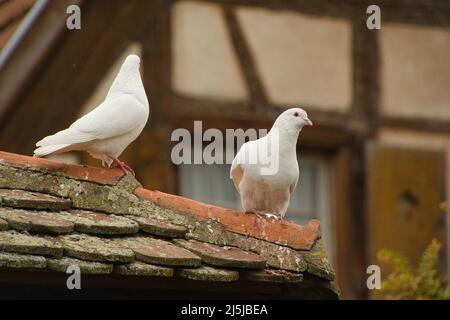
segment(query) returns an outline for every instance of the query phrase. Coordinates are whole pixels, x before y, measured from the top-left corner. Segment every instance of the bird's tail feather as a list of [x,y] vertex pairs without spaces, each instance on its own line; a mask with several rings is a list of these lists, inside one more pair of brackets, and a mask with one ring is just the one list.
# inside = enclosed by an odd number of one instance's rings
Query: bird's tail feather
[[51,154],[59,152],[63,152],[66,151],[67,147],[69,147],[72,145],[68,144],[55,144],[57,145],[53,145],[43,146],[38,148],[34,150],[34,156],[37,157],[42,157]]
[[68,129],[62,130],[52,135],[46,137],[36,143],[36,147],[41,147],[53,145],[72,144],[83,143],[94,140],[91,134],[79,131],[75,128],[69,127]]

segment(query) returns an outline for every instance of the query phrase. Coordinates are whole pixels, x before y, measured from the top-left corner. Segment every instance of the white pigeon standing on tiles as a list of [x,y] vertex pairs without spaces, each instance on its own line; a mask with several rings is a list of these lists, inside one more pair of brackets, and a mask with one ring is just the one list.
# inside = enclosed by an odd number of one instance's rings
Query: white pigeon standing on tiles
[[134,173],[132,169],[118,158],[128,145],[139,136],[147,122],[149,114],[149,105],[140,74],[140,58],[135,55],[129,55],[125,60],[104,101],[93,110],[76,121],[68,128],[46,137],[36,143],[37,148],[34,152],[35,157],[41,157],[52,154],[62,153],[70,151],[86,151],[93,157],[102,161],[102,165],[109,168],[113,164],[118,166],[125,172]]
[[260,139],[243,144],[232,163],[230,171],[230,177],[233,181],[236,188],[240,194],[242,206],[245,211],[253,213],[259,216],[266,216],[278,219],[283,218],[289,206],[290,197],[296,187],[299,176],[299,169],[297,159],[296,146],[299,134],[305,125],[313,125],[306,112],[299,108],[292,108],[285,111],[277,118],[268,134]]

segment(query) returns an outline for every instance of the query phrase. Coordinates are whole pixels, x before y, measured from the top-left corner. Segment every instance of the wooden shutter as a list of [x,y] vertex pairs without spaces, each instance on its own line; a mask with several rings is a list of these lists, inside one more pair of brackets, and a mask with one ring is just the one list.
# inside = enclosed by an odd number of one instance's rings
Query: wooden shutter
[[368,208],[369,216],[367,228],[369,239],[369,264],[379,264],[376,258],[376,253],[381,249],[385,248],[397,250],[409,258],[413,265],[417,263],[426,246],[430,243],[431,239],[436,237],[442,242],[445,229],[445,216],[439,208],[439,203],[445,199],[445,158],[443,152],[402,149],[376,145],[369,151],[368,176]]

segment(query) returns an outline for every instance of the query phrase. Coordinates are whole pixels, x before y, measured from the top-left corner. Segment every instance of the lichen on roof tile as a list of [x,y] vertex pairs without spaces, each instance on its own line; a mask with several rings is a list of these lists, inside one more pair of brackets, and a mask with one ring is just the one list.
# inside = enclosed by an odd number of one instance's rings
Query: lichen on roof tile
[[[203,203],[190,199],[157,191],[148,190],[143,188],[137,188],[134,192],[143,199],[154,202],[160,206],[173,210],[177,212],[195,217],[201,221],[210,219],[218,221],[223,225],[225,230],[249,236],[284,246],[290,247],[296,250],[309,250],[314,243],[316,239],[320,238],[321,234],[319,220],[311,219],[305,227],[288,221],[281,221],[268,218],[260,218],[253,214],[249,214],[219,207]],[[258,224],[258,228],[254,227]]]
[[291,271],[296,272],[304,272],[307,268],[307,264],[302,254],[303,251],[294,250],[288,247],[280,246],[270,242],[264,241],[250,237],[246,237],[240,234],[228,232],[227,237],[229,244],[242,249],[242,250],[254,252],[265,258],[267,261],[267,266],[269,267]]
[[149,237],[131,237],[133,238],[120,239],[116,240],[127,246],[134,251],[136,258],[146,263],[169,266],[182,266],[195,267],[201,265],[201,258],[185,249],[179,247],[169,242]]
[[97,262],[85,261],[72,258],[64,257],[60,259],[47,259],[47,268],[54,271],[66,273],[70,266],[75,266],[79,268],[81,274],[108,274],[112,273],[113,269],[113,265],[104,263]]
[[174,224],[169,222],[156,219],[149,218],[136,216],[129,216],[130,219],[132,219],[138,223],[140,231],[160,236],[167,237],[177,238],[178,237],[184,237],[187,231],[186,227]]
[[75,224],[75,230],[82,233],[106,235],[124,235],[137,233],[139,230],[139,225],[135,221],[119,216],[111,214],[106,214],[97,212],[81,210],[71,210],[73,211],[61,212],[58,213],[58,217]]
[[189,240],[177,239],[173,242],[191,251],[200,256],[205,263],[212,265],[226,267],[260,269],[266,267],[266,260],[262,257],[254,253],[248,252],[235,247],[222,247],[207,243],[201,242],[194,240]]
[[28,211],[20,209],[16,209],[5,207],[0,207],[0,217],[8,222],[10,228],[23,231],[30,231],[40,233],[53,233],[60,234],[69,233],[74,230],[74,224],[68,221],[58,218],[55,212],[35,211]]
[[[39,262],[35,255],[53,256],[61,259],[41,258],[50,262],[49,270],[65,271],[71,263],[79,264],[82,273],[111,272],[121,275],[170,277],[176,275],[190,279],[212,281],[233,281],[238,278],[250,281],[295,282],[311,278],[320,286],[334,278],[334,272],[326,257],[321,238],[319,222],[313,219],[307,226],[299,226],[292,223],[264,219],[180,197],[143,189],[138,181],[131,175],[111,176],[108,170],[96,170],[89,167],[76,166],[0,152],[0,249],[4,255],[30,257],[31,261]],[[61,221],[73,224],[73,233],[55,238],[31,235],[27,232],[49,232]],[[28,231],[1,231],[6,228]],[[260,230],[254,230],[255,222]],[[239,268],[240,270],[230,270],[226,268]],[[14,261],[9,257],[5,261]],[[158,237],[171,239],[162,240]]]
[[16,168],[39,171],[45,173],[58,174],[70,178],[88,181],[90,181],[101,184],[113,185],[117,183],[124,175],[123,171],[118,168],[116,169],[109,169],[94,167],[89,167],[81,165],[68,164],[61,162],[41,158],[37,158],[4,152],[0,152],[0,163],[7,164]]
[[8,229],[9,229],[9,227],[8,222],[0,218],[0,231],[4,231]]
[[174,273],[173,268],[166,267],[145,263],[138,261],[129,264],[117,265],[114,266],[114,272],[121,275],[140,276],[150,277],[148,276],[161,277],[172,277]]
[[314,245],[310,251],[306,251],[302,253],[303,256],[307,263],[307,272],[322,278],[332,281],[335,277],[335,273],[327,258],[322,239],[319,239]]
[[134,261],[134,254],[132,250],[118,245],[113,239],[108,239],[91,236],[83,234],[72,234],[74,235],[59,236],[64,249],[64,254],[67,256],[83,260],[105,262],[111,262],[128,263]]
[[123,215],[124,214],[139,214],[139,198],[131,192],[139,184],[134,178],[129,175],[125,176],[116,184],[112,186],[108,185],[100,185],[96,183],[88,181],[79,181],[64,176],[52,175],[39,171],[31,171],[3,165],[0,163],[0,188],[5,188],[22,189],[40,193],[44,192],[62,197],[71,199],[73,208],[91,210]]
[[235,281],[239,279],[239,272],[234,270],[220,269],[208,266],[203,265],[197,268],[181,268],[176,271],[177,276],[193,280],[206,281],[228,282]]
[[41,256],[26,255],[13,253],[0,252],[0,269],[42,269],[46,267],[46,258]]
[[19,190],[0,189],[0,205],[5,206],[28,209],[47,210],[57,211],[58,210],[66,210],[70,208],[72,204],[70,200],[53,196],[47,194],[27,191]]
[[303,274],[299,273],[294,273],[283,270],[273,269],[262,269],[264,270],[250,271],[245,271],[241,273],[241,278],[252,281],[272,282],[289,283],[297,283],[303,281]]
[[11,231],[4,231],[0,232],[0,251],[20,253],[36,255],[40,255],[56,257],[62,257],[63,249],[60,243],[54,238],[47,237],[33,236],[15,231],[9,230]]

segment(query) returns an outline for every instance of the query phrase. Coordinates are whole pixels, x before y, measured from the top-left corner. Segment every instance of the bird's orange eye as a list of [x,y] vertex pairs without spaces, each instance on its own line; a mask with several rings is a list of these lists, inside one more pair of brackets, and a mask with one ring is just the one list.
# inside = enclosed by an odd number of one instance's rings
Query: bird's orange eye
[[299,115],[298,111],[297,113],[296,111],[294,114],[295,117],[298,117]]

